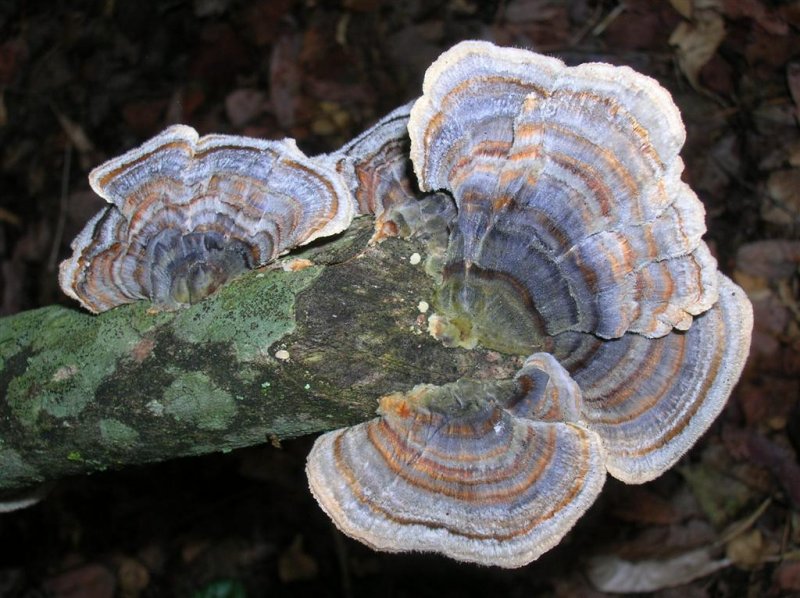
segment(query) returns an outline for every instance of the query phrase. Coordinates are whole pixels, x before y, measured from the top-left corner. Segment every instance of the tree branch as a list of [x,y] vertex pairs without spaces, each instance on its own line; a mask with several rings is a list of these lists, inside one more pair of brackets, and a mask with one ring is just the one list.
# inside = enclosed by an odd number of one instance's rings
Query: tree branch
[[[361,219],[344,236],[299,253],[316,265],[292,273],[276,266],[244,276],[188,310],[154,314],[145,302],[119,307],[98,316],[55,306],[0,319],[0,450],[0,488],[18,488],[70,474],[230,449],[351,425],[373,416],[378,396],[425,382],[440,384],[462,377],[496,376],[499,365],[488,360],[486,352],[446,349],[428,335],[418,307],[419,300],[432,300],[434,284],[420,265],[409,264],[408,256],[425,248],[412,241],[390,239],[378,246],[366,247],[373,228],[370,219]],[[277,350],[288,351],[289,359],[275,358]]]

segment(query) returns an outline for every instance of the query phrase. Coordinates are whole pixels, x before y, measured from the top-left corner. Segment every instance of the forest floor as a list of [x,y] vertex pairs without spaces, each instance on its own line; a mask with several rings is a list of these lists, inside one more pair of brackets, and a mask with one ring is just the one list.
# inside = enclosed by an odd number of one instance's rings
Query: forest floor
[[0,0],[0,316],[68,300],[57,287],[56,270],[72,239],[104,202],[88,189],[88,170],[179,121],[196,127],[200,133],[221,132],[268,138],[293,137],[307,154],[335,149],[393,108],[419,95],[424,70],[443,50],[463,39],[484,39],[553,54],[572,64],[597,60],[631,67],[655,78],[671,91],[686,121],[685,178],[706,205],[709,244],[723,270],[745,288],[756,309],[751,359],[722,417],[676,468],[643,487],[609,482],[600,499],[561,544],[532,565],[512,572],[464,565],[433,555],[381,555],[338,534],[306,489],[303,466],[310,439],[60,481],[36,507],[0,516],[0,596],[110,597],[407,596],[604,596],[591,582],[599,566],[619,576],[609,591],[636,591],[636,576],[649,574],[643,558],[666,580],[652,584],[660,597],[786,596],[800,593],[800,220],[800,2],[788,0],[578,0],[574,1],[380,0],[169,0],[160,2]]

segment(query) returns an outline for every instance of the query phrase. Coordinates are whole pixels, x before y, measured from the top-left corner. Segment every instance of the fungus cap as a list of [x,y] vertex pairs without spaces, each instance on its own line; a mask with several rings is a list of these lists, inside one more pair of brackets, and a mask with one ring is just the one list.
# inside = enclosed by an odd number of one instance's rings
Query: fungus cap
[[323,157],[334,164],[334,168],[344,177],[356,201],[359,214],[371,214],[375,216],[375,233],[372,240],[377,241],[398,234],[397,226],[393,219],[392,208],[415,202],[421,194],[414,178],[409,155],[410,142],[407,127],[410,112],[413,102],[394,110],[361,134],[336,151]]
[[[517,49],[499,48],[487,42],[462,42],[444,53],[426,72],[422,97],[413,106],[409,123],[412,161],[422,190],[446,190],[453,195],[459,211],[447,255],[440,306],[445,315],[470,320],[473,333],[490,346],[497,336],[507,339],[498,348],[526,353],[544,346],[544,338],[568,331],[591,333],[603,338],[616,338],[629,331],[652,337],[664,336],[674,329],[688,330],[694,316],[707,310],[717,299],[716,263],[701,238],[705,230],[703,205],[680,177],[684,165],[677,154],[686,136],[679,114],[669,94],[655,81],[628,68],[595,63],[569,68],[556,59]],[[504,302],[504,313],[520,312],[505,317],[494,307]]]
[[581,425],[559,421],[536,421],[516,415],[503,407],[508,402],[520,402],[520,395],[543,392],[546,384],[533,391],[516,382],[473,382],[464,380],[440,387],[421,385],[406,394],[398,393],[381,398],[378,419],[320,436],[308,457],[307,472],[310,488],[323,509],[343,532],[379,550],[394,552],[414,550],[438,552],[462,561],[506,567],[521,567],[556,545],[597,497],[605,479],[604,453],[598,436]]
[[95,216],[72,243],[73,255],[61,264],[59,280],[63,291],[96,313],[121,304],[148,298],[164,309],[195,302],[244,270],[264,265],[291,248],[346,229],[355,210],[348,189],[336,173],[306,157],[291,140],[269,141],[224,135],[200,136],[190,127],[177,124],[142,145],[94,169],[89,177],[93,190],[111,204]]

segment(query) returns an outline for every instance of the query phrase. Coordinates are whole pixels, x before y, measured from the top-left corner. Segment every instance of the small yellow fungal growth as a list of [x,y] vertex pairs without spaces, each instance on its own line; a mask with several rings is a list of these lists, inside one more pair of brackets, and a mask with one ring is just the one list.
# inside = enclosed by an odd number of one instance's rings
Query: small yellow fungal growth
[[75,365],[70,365],[66,366],[63,366],[56,371],[53,376],[52,379],[53,382],[61,382],[69,379],[73,377],[78,371],[78,367]]
[[298,271],[303,270],[314,265],[313,261],[303,258],[293,258],[283,262],[280,267],[285,271],[290,272],[294,272]]
[[472,349],[478,345],[478,337],[472,333],[472,329],[471,322],[466,319],[449,319],[438,314],[432,314],[428,319],[428,331],[430,335],[441,342],[448,347],[461,347],[467,349]]

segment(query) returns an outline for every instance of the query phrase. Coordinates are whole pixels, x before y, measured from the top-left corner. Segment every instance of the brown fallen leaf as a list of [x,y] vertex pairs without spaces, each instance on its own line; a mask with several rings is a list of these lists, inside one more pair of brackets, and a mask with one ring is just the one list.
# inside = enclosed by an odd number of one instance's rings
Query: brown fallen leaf
[[0,222],[4,222],[13,226],[17,227],[21,226],[22,221],[16,214],[0,206]]
[[776,224],[790,226],[800,221],[800,169],[787,169],[772,172],[767,181],[767,192],[771,201],[763,202],[761,208],[761,217],[768,222]]
[[636,561],[645,559],[658,560],[687,552],[701,547],[711,545],[717,537],[717,532],[708,522],[694,517],[684,523],[665,526],[649,526],[644,528],[622,544],[614,547],[614,554],[624,560]]
[[29,53],[27,45],[22,38],[15,38],[3,42],[0,46],[0,86],[6,86],[12,83],[17,75],[20,71],[20,67],[26,62]]
[[773,580],[778,590],[800,592],[800,561],[787,561],[779,565],[775,571],[773,576]]
[[286,23],[283,19],[284,15],[288,12],[293,4],[293,0],[259,0],[251,2],[247,8],[245,26],[250,37],[255,45],[261,47],[271,44]]
[[97,563],[89,563],[51,577],[43,583],[43,588],[54,598],[113,598],[115,590],[116,582],[114,575],[105,567]]
[[670,46],[674,46],[678,65],[692,86],[699,91],[705,91],[699,81],[699,72],[712,57],[725,37],[725,26],[724,19],[718,11],[719,6],[718,2],[702,2],[702,9],[699,2],[695,1],[693,6],[692,21],[682,21],[671,34],[669,41]]
[[74,148],[78,151],[80,164],[83,169],[87,171],[94,160],[93,155],[95,148],[94,144],[90,139],[84,128],[59,111],[54,110],[58,121],[63,131]]
[[746,244],[741,246],[737,252],[736,263],[736,269],[748,275],[771,279],[789,278],[800,271],[800,241],[785,239],[769,239]]
[[592,584],[600,591],[614,593],[631,593],[652,592],[682,585],[715,572],[730,565],[731,561],[727,558],[714,558],[711,547],[704,547],[667,558],[635,561],[626,560],[613,555],[600,555],[590,559],[586,572]]
[[150,574],[148,570],[139,560],[124,556],[116,558],[117,564],[117,574],[119,581],[119,594],[120,598],[138,598],[148,586],[150,582]]
[[284,583],[314,579],[318,574],[318,566],[316,561],[308,554],[303,549],[303,541],[302,536],[297,535],[291,546],[280,555],[278,562],[278,573],[280,580]]
[[612,506],[611,513],[620,520],[643,524],[666,525],[680,521],[681,513],[666,499],[656,494],[645,487],[638,486],[625,489],[626,493]]
[[688,20],[691,20],[693,12],[693,0],[670,0],[670,3],[675,10],[683,17]]
[[800,62],[792,61],[787,66],[786,71],[787,83],[794,106],[796,118],[800,121]]
[[735,428],[731,426],[723,426],[722,437],[726,447],[728,447],[733,457],[741,460],[745,459],[760,467],[767,469],[778,483],[784,488],[786,494],[795,506],[800,505],[800,465],[798,465],[794,451],[790,447],[780,445],[767,438],[751,428]]
[[302,35],[290,31],[280,36],[274,45],[270,59],[270,97],[272,111],[278,123],[282,128],[287,130],[295,124],[298,98],[302,78],[299,62],[299,55],[302,45]]
[[147,137],[152,135],[163,127],[165,112],[169,103],[167,99],[157,98],[159,99],[150,99],[136,100],[125,103],[122,107],[122,115],[123,119],[133,132],[142,137]]
[[731,19],[744,18],[749,18],[753,20],[769,34],[781,36],[789,34],[789,25],[780,14],[776,11],[768,9],[764,0],[724,0],[724,14]]
[[265,111],[268,105],[268,99],[266,93],[255,89],[235,89],[225,97],[225,109],[227,117],[233,126],[238,128],[243,126]]
[[769,548],[762,533],[757,529],[752,529],[747,532],[737,536],[730,540],[726,546],[726,556],[732,563],[741,568],[746,569],[752,569],[763,563],[765,556],[769,553]]

